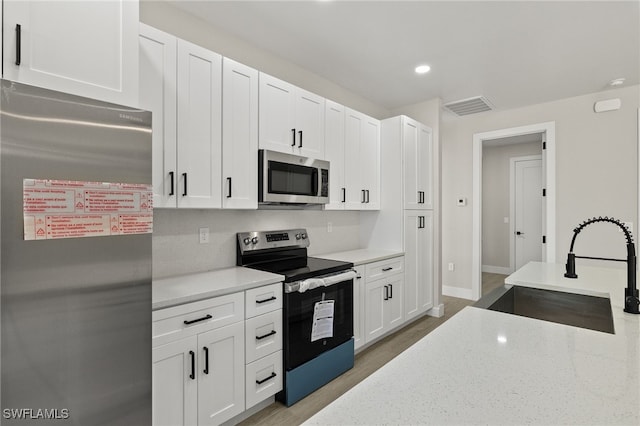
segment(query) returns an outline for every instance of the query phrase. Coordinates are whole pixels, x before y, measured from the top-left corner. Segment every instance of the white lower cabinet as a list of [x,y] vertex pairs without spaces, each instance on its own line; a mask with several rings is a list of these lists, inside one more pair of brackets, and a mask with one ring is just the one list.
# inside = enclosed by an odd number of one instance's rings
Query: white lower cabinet
[[192,369],[192,358],[194,363],[197,350],[197,336],[193,336],[153,348],[152,355],[152,364],[153,390],[152,394],[153,424],[157,426],[184,426],[197,424],[197,380],[191,379]]
[[404,322],[404,257],[394,258],[365,265],[364,302],[364,339],[367,344],[384,335]]
[[353,310],[354,320],[353,324],[354,340],[354,349],[357,350],[365,344],[364,331],[364,314],[365,286],[364,287],[365,279],[365,265],[359,265],[354,267],[357,275],[354,280],[353,289]]
[[152,353],[153,377],[153,425],[189,426],[202,425],[218,425],[231,419],[281,390],[283,385],[282,356],[282,283],[278,283],[241,292],[159,310],[153,312],[153,349]]
[[198,347],[201,351],[196,364],[196,374],[198,382],[198,425],[217,425],[243,412],[245,407],[244,394],[244,375],[245,371],[243,363],[244,349],[244,325],[242,321],[222,328],[209,331],[198,335]]
[[433,307],[434,282],[433,277],[433,212],[429,210],[404,210],[405,274],[405,321],[416,317]]

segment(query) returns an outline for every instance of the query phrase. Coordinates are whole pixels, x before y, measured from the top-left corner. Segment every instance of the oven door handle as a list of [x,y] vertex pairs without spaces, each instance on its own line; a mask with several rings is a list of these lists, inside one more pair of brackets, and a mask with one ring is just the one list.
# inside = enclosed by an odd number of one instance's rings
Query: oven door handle
[[284,290],[285,293],[301,292],[302,293],[308,290],[323,286],[326,287],[357,278],[357,273],[353,270],[348,270],[348,271],[329,276],[312,278],[305,280],[289,283],[285,283]]

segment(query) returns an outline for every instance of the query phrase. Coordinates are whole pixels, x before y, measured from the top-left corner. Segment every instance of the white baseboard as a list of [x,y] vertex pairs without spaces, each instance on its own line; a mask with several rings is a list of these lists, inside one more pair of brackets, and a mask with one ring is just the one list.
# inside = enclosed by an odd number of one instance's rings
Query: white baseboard
[[447,286],[443,285],[442,290],[442,294],[446,296],[461,298],[470,300],[474,300],[473,295],[472,289]]
[[509,275],[514,272],[508,267],[503,267],[487,265],[482,265],[482,272],[493,273],[500,274]]
[[434,317],[439,317],[437,318],[444,316],[444,304],[442,304],[435,306],[427,311],[427,315]]

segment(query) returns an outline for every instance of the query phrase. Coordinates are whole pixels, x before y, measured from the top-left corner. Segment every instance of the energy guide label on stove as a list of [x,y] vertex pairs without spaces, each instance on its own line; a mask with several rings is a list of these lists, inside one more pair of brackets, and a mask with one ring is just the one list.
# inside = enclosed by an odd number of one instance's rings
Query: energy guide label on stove
[[152,186],[143,184],[93,182],[35,179],[23,179],[23,188],[24,240],[39,240],[153,233],[153,204]]
[[311,341],[312,342],[325,338],[333,337],[334,308],[335,300],[324,300],[315,303],[314,308]]

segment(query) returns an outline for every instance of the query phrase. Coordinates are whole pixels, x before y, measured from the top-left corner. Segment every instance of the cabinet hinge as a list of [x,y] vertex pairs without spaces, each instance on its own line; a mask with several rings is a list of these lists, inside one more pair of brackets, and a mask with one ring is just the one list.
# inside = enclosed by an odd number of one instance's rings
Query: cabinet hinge
[[546,244],[546,236],[542,236],[542,243],[545,244]]

